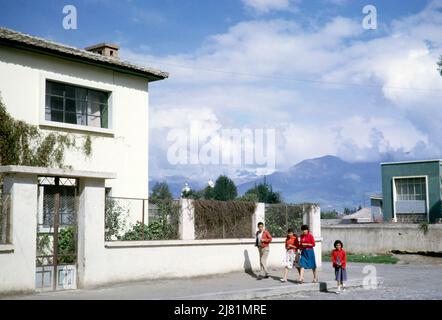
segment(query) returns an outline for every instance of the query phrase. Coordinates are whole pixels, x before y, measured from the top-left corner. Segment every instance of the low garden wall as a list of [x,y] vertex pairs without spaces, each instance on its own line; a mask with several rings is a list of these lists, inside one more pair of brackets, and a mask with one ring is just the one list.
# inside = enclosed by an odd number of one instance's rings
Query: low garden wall
[[334,241],[338,239],[342,241],[346,250],[353,253],[378,254],[387,253],[395,250],[413,253],[424,252],[433,252],[442,253],[442,225],[438,224],[428,225],[427,233],[422,229],[419,224],[411,224],[389,223],[387,224],[372,224],[350,225],[338,225],[322,226],[321,229],[323,240],[323,251],[328,252],[332,250]]

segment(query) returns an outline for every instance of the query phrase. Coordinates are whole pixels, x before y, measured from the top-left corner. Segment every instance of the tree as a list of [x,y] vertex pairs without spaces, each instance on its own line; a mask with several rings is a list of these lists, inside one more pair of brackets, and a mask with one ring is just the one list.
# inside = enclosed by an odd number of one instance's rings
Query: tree
[[224,175],[220,175],[222,176],[219,176],[215,183],[213,190],[214,199],[222,201],[233,200],[237,197],[237,189],[233,181],[226,176]]
[[159,200],[173,200],[173,196],[171,192],[170,191],[168,184],[165,182],[157,182],[154,186],[151,193],[150,198],[150,200],[154,201]]
[[254,188],[252,188],[247,191],[246,191],[245,195],[248,195],[255,194],[259,202],[270,203],[281,203],[281,196],[279,192],[273,192],[272,188],[273,187],[265,182],[257,185],[256,184]]

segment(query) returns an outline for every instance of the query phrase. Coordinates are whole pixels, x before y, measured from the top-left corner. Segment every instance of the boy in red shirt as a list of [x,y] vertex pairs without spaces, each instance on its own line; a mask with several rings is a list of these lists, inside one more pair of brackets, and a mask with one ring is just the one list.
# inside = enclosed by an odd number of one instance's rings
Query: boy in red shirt
[[336,240],[334,243],[335,250],[332,251],[331,256],[332,262],[335,269],[335,280],[336,278],[338,288],[337,293],[341,293],[341,286],[344,292],[345,290],[344,285],[344,281],[347,281],[346,265],[347,261],[346,257],[346,253],[343,249],[343,244],[340,240]]

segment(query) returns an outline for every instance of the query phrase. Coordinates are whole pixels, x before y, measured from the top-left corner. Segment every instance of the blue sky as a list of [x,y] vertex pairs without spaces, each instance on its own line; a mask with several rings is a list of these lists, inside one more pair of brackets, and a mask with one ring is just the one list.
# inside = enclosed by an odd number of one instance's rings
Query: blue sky
[[[204,123],[205,143],[215,143],[212,133],[224,128],[274,129],[276,133],[276,169],[283,170],[304,159],[331,154],[349,161],[372,161],[441,158],[442,140],[440,103],[442,96],[442,79],[436,70],[436,61],[442,53],[442,0],[427,1],[273,0],[217,0],[172,1],[102,0],[48,1],[0,0],[0,25],[81,48],[100,42],[117,42],[120,46],[123,59],[171,72],[170,79],[155,83],[150,87],[150,170],[153,177],[175,174],[207,178],[222,173],[233,175],[244,169],[255,172],[259,166],[173,165],[168,162],[167,153],[170,143],[164,143],[170,130],[177,128],[187,130],[192,122]],[[78,30],[64,30],[62,26],[62,7],[67,4],[75,5],[78,11]],[[362,8],[368,3],[377,8],[378,26],[376,30],[364,30]]]

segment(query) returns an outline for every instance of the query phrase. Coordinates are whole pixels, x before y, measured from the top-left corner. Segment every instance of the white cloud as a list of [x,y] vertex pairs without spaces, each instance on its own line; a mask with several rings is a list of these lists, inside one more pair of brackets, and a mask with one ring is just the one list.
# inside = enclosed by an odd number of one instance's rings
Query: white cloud
[[[409,158],[441,157],[442,141],[440,103],[442,96],[442,79],[436,69],[436,61],[442,49],[442,33],[438,32],[442,27],[442,1],[435,1],[418,14],[393,21],[382,36],[368,38],[359,21],[339,16],[305,29],[295,22],[281,19],[243,21],[233,26],[224,33],[211,36],[196,52],[183,55],[159,56],[123,51],[124,57],[142,64],[157,66],[171,72],[171,78],[152,87],[151,140],[164,141],[168,128],[187,126],[195,119],[207,122],[213,129],[229,127],[276,128],[278,137],[277,166],[283,168],[307,158],[331,154],[337,155],[351,161],[380,160],[387,156],[396,159]],[[326,85],[314,82],[296,81],[305,79],[345,84],[341,85]],[[351,82],[358,86],[346,86]]]
[[267,13],[271,11],[290,10],[296,10],[296,6],[302,1],[299,0],[242,0],[245,6],[254,10],[259,13]]

